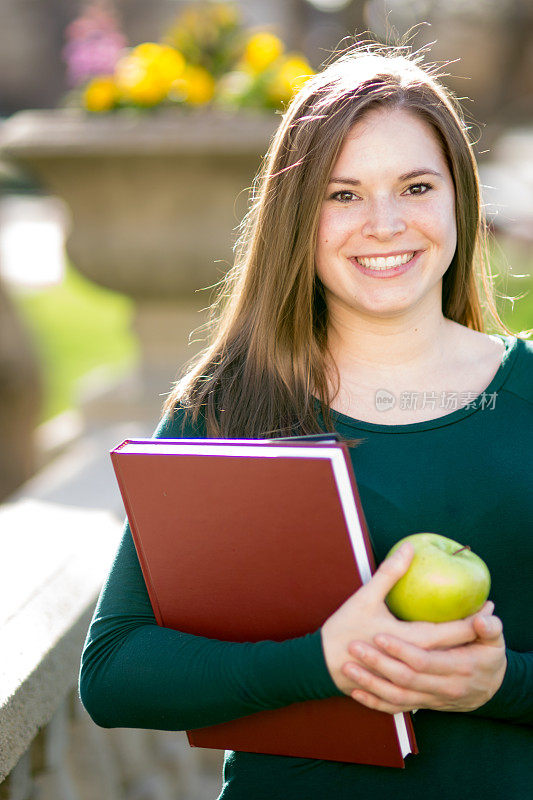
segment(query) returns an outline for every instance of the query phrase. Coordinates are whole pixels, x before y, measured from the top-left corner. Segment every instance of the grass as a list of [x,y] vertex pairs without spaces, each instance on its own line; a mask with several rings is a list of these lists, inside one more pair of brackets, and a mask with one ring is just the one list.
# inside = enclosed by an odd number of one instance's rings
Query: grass
[[[87,280],[69,265],[63,284],[32,292],[17,291],[13,298],[30,330],[42,365],[45,395],[41,416],[43,422],[76,404],[76,386],[79,379],[97,366],[108,365],[119,370],[134,364],[138,356],[138,347],[130,328],[135,303],[126,297],[99,287]],[[509,240],[501,239],[493,245],[492,258],[494,271],[504,276],[495,281],[495,291],[500,297],[497,304],[502,319],[513,332],[533,328],[533,255],[530,247]],[[502,298],[506,296],[517,297],[527,295],[513,303]],[[529,276],[522,279],[514,276],[522,274]]]
[[129,298],[98,286],[89,281],[69,265],[64,280],[61,284],[35,291],[17,290],[12,292],[12,298],[29,330],[41,365],[44,387],[44,398],[40,421],[43,422],[76,405],[76,387],[79,379],[95,368],[104,365],[121,370],[135,363],[138,356],[138,347],[130,328],[134,304]]

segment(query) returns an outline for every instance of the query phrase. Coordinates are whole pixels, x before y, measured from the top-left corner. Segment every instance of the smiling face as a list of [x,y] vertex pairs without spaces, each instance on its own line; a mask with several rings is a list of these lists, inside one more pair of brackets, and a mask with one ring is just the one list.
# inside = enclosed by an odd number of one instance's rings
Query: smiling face
[[438,140],[431,126],[411,111],[404,110],[373,109],[354,125],[346,139],[333,169],[321,209],[315,258],[316,271],[325,288],[327,304],[332,318],[347,311],[373,317],[398,317],[423,304],[425,312],[441,314],[442,278],[451,263],[456,247],[455,194],[453,181]]

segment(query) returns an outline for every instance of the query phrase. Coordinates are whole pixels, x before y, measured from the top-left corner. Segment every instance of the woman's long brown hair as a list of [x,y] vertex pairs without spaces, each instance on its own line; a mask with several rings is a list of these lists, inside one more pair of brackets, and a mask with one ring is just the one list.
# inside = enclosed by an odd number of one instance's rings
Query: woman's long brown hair
[[254,184],[249,211],[241,224],[234,263],[221,284],[207,323],[209,345],[185,367],[164,405],[163,412],[170,415],[177,405],[188,409],[187,418],[195,424],[201,414],[208,437],[264,438],[335,430],[328,408],[332,398],[331,369],[327,351],[328,314],[323,286],[315,273],[314,257],[319,216],[328,180],[347,133],[365,113],[374,108],[407,109],[427,121],[439,139],[455,185],[456,201],[457,249],[443,280],[442,308],[444,316],[477,331],[484,331],[483,304],[499,330],[511,334],[497,313],[486,249],[486,228],[481,214],[480,187],[476,163],[460,107],[429,70],[418,66],[419,57],[409,56],[403,48],[358,43],[307,82],[286,109]]

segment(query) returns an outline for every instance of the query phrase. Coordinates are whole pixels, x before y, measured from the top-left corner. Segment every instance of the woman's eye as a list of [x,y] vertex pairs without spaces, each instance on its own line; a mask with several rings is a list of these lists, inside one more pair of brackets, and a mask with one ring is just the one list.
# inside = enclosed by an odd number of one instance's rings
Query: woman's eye
[[420,195],[425,193],[433,187],[427,183],[418,183],[410,185],[406,191],[411,195]]
[[331,195],[330,199],[337,200],[342,203],[347,203],[351,201],[351,199],[355,198],[356,196],[354,193],[348,190],[341,190],[336,192]]

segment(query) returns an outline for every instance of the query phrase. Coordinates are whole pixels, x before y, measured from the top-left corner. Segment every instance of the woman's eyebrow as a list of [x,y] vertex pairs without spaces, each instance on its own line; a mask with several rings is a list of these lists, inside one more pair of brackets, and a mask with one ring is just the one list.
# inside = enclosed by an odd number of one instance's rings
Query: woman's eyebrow
[[[429,168],[425,168],[423,169],[417,169],[403,174],[399,176],[398,180],[401,181],[407,180],[425,175],[434,175],[439,177],[443,177],[441,173]],[[342,183],[357,186],[361,184],[361,181],[357,179],[345,177],[334,177],[330,179],[329,183]]]

